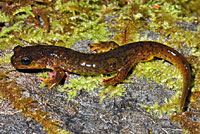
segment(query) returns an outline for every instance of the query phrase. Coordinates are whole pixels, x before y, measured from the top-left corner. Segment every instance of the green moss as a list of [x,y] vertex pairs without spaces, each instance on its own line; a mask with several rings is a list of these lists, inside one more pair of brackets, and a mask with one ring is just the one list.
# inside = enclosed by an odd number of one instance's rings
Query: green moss
[[[123,34],[123,36],[121,36],[121,41],[124,41],[124,37],[128,38],[127,42],[122,42],[122,44],[129,42],[134,42],[138,40],[142,40],[140,35],[138,36],[139,30],[139,29],[143,31],[150,30],[161,34],[159,38],[161,42],[166,42],[166,44],[171,44],[180,47],[183,42],[186,42],[188,46],[189,45],[192,44],[187,42],[188,41],[192,41],[192,43],[196,41],[193,41],[191,36],[187,36],[187,38],[186,39],[186,34],[192,33],[190,34],[199,35],[196,33],[194,33],[190,31],[184,30],[183,30],[177,25],[177,21],[191,22],[195,21],[198,17],[191,16],[191,14],[185,10],[182,3],[178,1],[165,1],[161,0],[163,1],[152,1],[144,2],[143,4],[135,2],[131,2],[126,6],[125,6],[115,15],[119,16],[115,19],[117,20],[116,29],[121,29],[122,33],[120,33],[115,34],[116,40],[119,40],[118,34]],[[147,19],[151,20],[147,26],[144,22],[144,21],[142,20]],[[160,9],[155,9],[153,5],[158,5]],[[195,39],[199,40],[197,36],[196,35]],[[140,14],[140,17],[137,17],[137,14]],[[128,27],[131,30],[127,30],[127,27],[128,25]],[[128,24],[123,22],[127,22],[128,19]],[[133,8],[135,9],[133,10],[129,10]],[[123,33],[126,29],[126,33]],[[135,36],[136,36],[140,38],[135,38]],[[130,31],[132,31],[131,33],[130,35]],[[130,38],[128,37],[131,36]]]
[[169,114],[170,115],[175,112],[181,112],[178,109],[178,108],[180,104],[180,98],[179,100],[180,96],[179,98],[181,92],[177,92],[173,97],[169,98],[170,99],[165,98],[165,103],[162,105],[158,104],[158,103],[157,101],[154,105],[150,106],[146,105],[140,105],[148,110],[145,111],[149,112],[152,112],[156,114],[157,114],[162,117],[163,113]]
[[178,90],[178,92],[172,97],[167,99],[166,97],[165,100],[165,104],[161,105],[160,105],[157,103],[151,106],[143,105],[140,106],[147,108],[147,112],[150,112],[151,109],[154,113],[159,113],[160,116],[164,113],[170,114],[175,111],[177,111],[180,103],[180,94],[182,87],[182,78],[181,74],[178,69],[174,66],[168,63],[169,62],[165,62],[162,60],[154,60],[152,61],[140,63],[134,68],[133,74],[139,77],[143,76],[144,77],[148,80],[146,81],[152,80],[161,85],[165,85],[169,88],[174,90]]
[[21,23],[23,23],[23,21],[18,21],[20,22],[17,22],[13,25],[9,27],[3,27],[1,31],[0,32],[0,49],[3,50],[7,49],[13,46],[13,44],[17,43],[18,42],[14,35],[9,33],[14,32],[20,32],[22,28]]
[[10,21],[10,17],[5,15],[5,13],[2,13],[0,10],[0,22],[9,22]]
[[[31,5],[27,5],[29,6],[22,7],[18,9],[13,12],[13,15],[16,16],[17,19],[25,19],[29,17],[30,16],[35,17],[35,16],[32,12],[32,10]],[[22,13],[24,14],[19,14]]]
[[61,129],[57,129],[57,134],[72,134],[74,133]]
[[62,46],[69,47],[69,43],[71,46],[75,41],[91,39],[95,42],[99,41],[100,40],[104,40],[107,36],[111,35],[107,28],[105,23],[100,20],[102,19],[101,15],[103,11],[99,9],[103,7],[102,6],[101,4],[100,6],[98,1],[93,1],[89,3],[91,4],[85,4],[89,2],[89,1],[86,1],[82,0],[78,2],[76,1],[72,1],[65,3],[64,4],[62,0],[58,1],[57,2],[56,9],[60,11],[61,13],[67,15],[65,16],[56,16],[56,20],[55,18],[51,20],[52,28],[57,31],[61,31],[61,33],[65,32],[67,33],[63,36],[65,37],[67,41],[62,44],[57,45]]
[[99,90],[100,94],[99,95],[101,99],[100,101],[101,103],[104,99],[105,98],[108,96],[111,98],[114,97],[124,96],[122,95],[126,92],[123,84],[117,84],[117,86],[110,86],[102,87],[100,91]]
[[53,42],[54,41],[59,41],[60,39],[63,40],[61,39],[65,40],[63,38],[58,35],[60,34],[54,34],[53,32],[47,33],[46,32],[44,29],[36,29],[30,25],[27,25],[22,32],[18,33],[20,34],[16,36],[19,36],[17,37],[27,42],[34,43],[49,44],[49,45],[52,44],[51,41]]
[[113,97],[122,96],[122,95],[125,91],[125,87],[124,89],[123,84],[118,84],[116,87],[112,86],[104,86],[100,84],[103,79],[102,80],[102,75],[99,76],[82,76],[78,79],[71,79],[69,80],[69,84],[65,84],[64,86],[58,86],[58,90],[62,92],[66,92],[68,95],[68,102],[71,98],[72,97],[76,97],[78,91],[83,90],[88,92],[93,91],[99,87],[102,89],[99,91],[99,95],[101,99],[101,103],[105,97],[109,95],[111,97]]
[[4,65],[10,63],[10,59],[12,55],[13,54],[8,54],[2,57],[0,57],[0,65]]
[[68,101],[69,101],[71,97],[75,97],[77,95],[77,91],[84,90],[89,91],[87,92],[91,91],[95,91],[93,90],[96,89],[98,86],[101,80],[101,76],[97,76],[91,77],[93,76],[88,76],[86,77],[82,76],[78,79],[77,78],[73,79],[70,79],[69,82],[71,83],[67,84],[63,85],[65,86],[60,86],[59,84],[58,89],[58,90],[62,92],[66,92],[68,95]]
[[152,61],[140,63],[134,68],[133,72],[137,77],[144,76],[145,76],[148,82],[150,79],[152,80],[159,84],[168,86],[168,88],[170,88],[174,90],[181,89],[182,85],[182,78],[181,74],[178,69],[174,66],[170,64],[169,63],[162,60],[152,60]]

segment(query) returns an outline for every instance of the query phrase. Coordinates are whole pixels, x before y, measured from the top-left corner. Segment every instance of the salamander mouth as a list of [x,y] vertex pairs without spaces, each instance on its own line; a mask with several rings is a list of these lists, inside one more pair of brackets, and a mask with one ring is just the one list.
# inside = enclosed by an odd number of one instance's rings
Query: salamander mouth
[[17,69],[46,69],[46,67],[45,66],[37,65],[39,64],[31,65],[25,65],[19,64],[21,65],[17,64],[19,65],[15,64],[17,65],[12,65]]

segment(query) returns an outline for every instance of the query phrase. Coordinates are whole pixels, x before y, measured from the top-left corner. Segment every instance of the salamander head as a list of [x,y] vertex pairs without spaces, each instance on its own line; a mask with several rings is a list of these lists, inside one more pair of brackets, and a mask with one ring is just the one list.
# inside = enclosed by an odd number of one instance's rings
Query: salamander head
[[42,49],[42,46],[30,46],[26,47],[16,46],[13,51],[14,51],[14,55],[11,58],[11,62],[13,66],[17,69],[42,69],[46,68],[47,63],[47,59],[45,58],[46,56],[45,57],[44,53]]

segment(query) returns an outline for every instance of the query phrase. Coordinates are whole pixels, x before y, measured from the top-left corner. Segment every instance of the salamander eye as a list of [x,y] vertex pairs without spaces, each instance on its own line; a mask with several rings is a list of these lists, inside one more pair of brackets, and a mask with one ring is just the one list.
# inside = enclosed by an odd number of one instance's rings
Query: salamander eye
[[21,58],[21,61],[23,65],[28,65],[32,62],[31,61],[30,57],[26,56],[25,56]]

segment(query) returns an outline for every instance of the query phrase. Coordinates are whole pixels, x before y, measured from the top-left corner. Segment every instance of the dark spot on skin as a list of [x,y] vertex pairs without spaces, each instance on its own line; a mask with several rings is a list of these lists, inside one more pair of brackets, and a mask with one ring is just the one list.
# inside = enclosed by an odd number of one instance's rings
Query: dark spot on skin
[[161,51],[164,52],[164,48],[162,47],[161,46]]
[[182,59],[182,64],[185,65],[186,65],[185,61],[183,60]]
[[89,60],[93,60],[94,59],[94,55],[90,55],[89,58]]
[[109,65],[111,69],[115,69],[116,67],[116,63],[112,63]]
[[167,57],[167,55],[165,54],[162,55],[165,57]]
[[53,59],[52,59],[50,60],[49,61],[49,66],[53,66]]
[[181,57],[182,55],[178,53],[176,55],[177,57]]
[[149,43],[150,46],[154,46],[152,42]]
[[149,57],[150,55],[150,53],[147,53],[146,57]]

